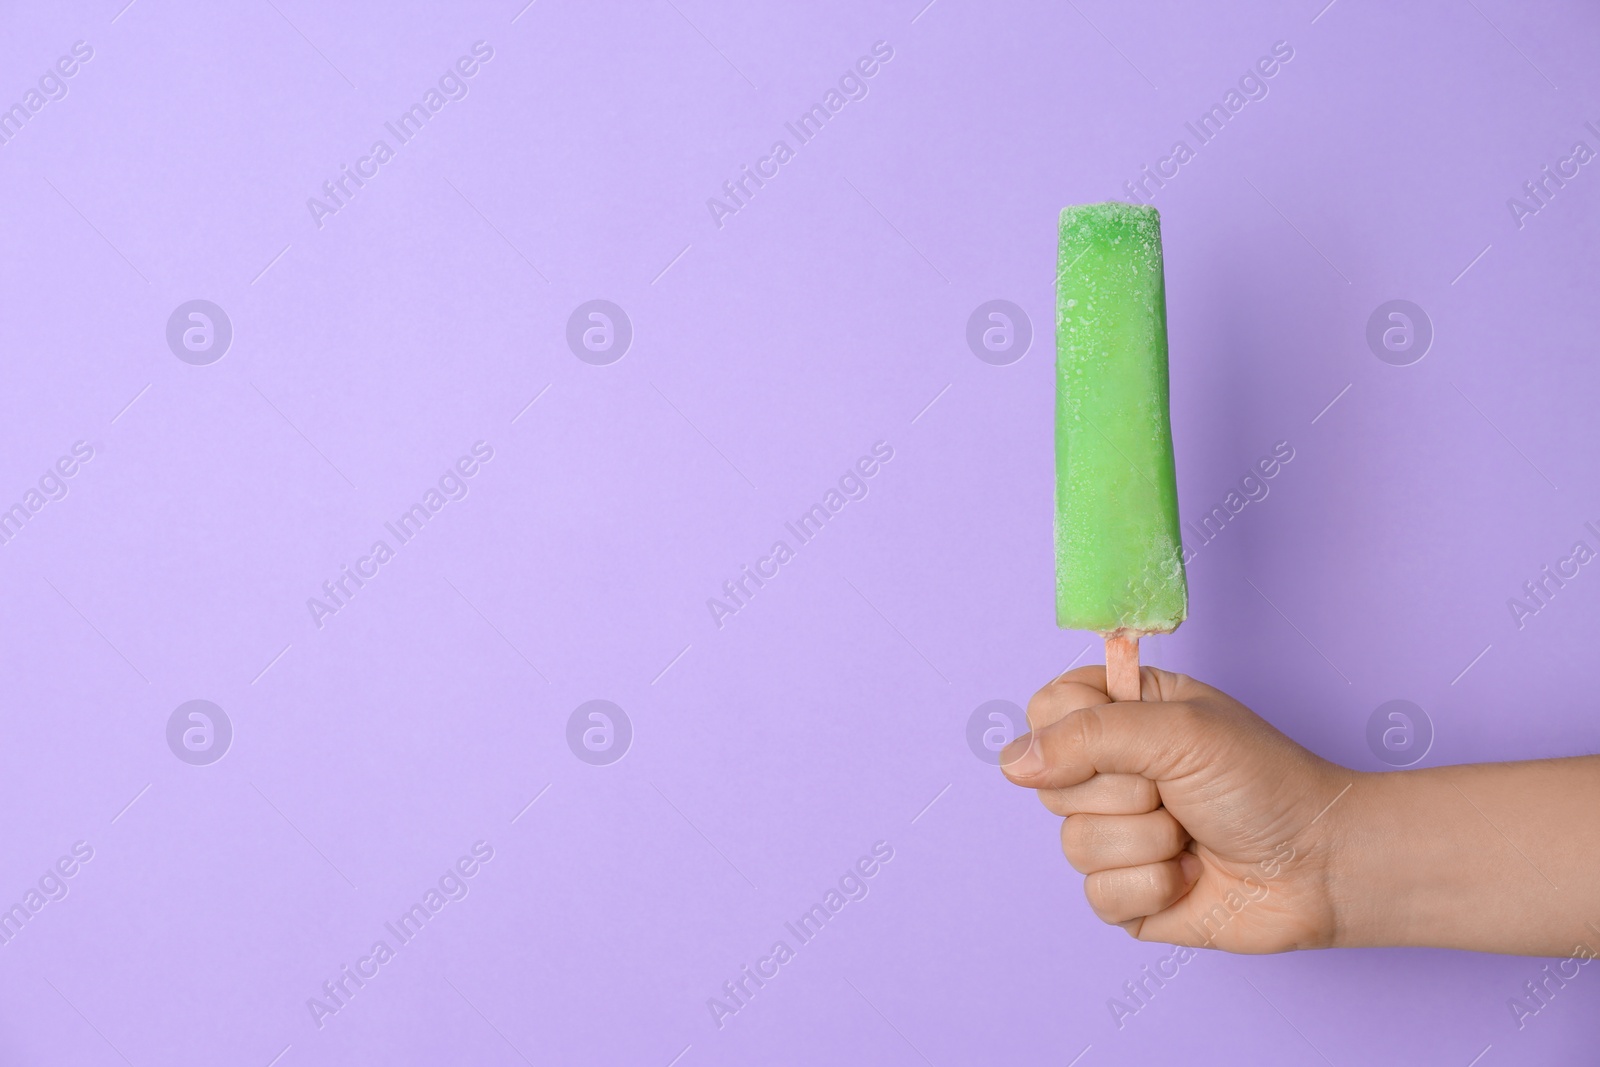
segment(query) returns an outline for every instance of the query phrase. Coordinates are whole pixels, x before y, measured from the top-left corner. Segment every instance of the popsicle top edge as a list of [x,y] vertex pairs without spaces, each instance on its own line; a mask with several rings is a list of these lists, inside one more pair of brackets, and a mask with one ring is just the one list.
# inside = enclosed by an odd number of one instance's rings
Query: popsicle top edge
[[1136,205],[1121,201],[1108,201],[1090,204],[1072,205],[1062,208],[1059,217],[1059,240],[1062,251],[1070,244],[1093,240],[1115,233],[1124,234],[1147,243],[1159,255],[1161,240],[1161,223],[1159,211],[1151,205]]
[[1129,203],[1125,201],[1114,200],[1083,204],[1067,205],[1061,209],[1060,216],[1062,221],[1066,221],[1069,215],[1104,215],[1110,217],[1121,215],[1128,217],[1146,216],[1152,218],[1159,218],[1159,210],[1151,205]]

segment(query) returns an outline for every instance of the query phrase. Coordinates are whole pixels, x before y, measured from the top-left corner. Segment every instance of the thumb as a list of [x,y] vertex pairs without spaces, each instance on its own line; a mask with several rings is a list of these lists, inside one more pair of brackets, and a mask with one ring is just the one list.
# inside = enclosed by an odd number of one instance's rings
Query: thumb
[[1081,783],[1098,773],[1129,773],[1160,781],[1173,776],[1173,771],[1184,754],[1193,749],[1199,734],[1198,715],[1189,704],[1178,702],[1123,702],[1079,709],[1042,728],[1014,740],[1001,753],[1001,769],[1012,782],[1031,788],[1063,788]]

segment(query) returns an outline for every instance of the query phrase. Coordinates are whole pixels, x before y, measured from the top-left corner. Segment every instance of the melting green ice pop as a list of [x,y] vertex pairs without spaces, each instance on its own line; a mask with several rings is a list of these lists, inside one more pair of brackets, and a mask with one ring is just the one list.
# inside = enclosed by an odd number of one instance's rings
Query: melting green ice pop
[[[1133,645],[1139,636],[1173,631],[1187,616],[1187,591],[1179,523],[1169,409],[1166,315],[1159,214],[1150,206],[1113,202],[1064,208],[1060,218],[1057,276],[1057,346],[1055,527],[1057,620],[1061,628],[1091,630]],[[1136,657],[1133,696],[1138,700]]]

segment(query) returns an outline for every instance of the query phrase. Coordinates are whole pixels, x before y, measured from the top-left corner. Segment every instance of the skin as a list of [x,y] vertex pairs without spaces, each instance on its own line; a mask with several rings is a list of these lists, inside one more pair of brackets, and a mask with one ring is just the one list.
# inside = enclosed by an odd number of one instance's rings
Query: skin
[[1600,955],[1600,756],[1375,773],[1355,772],[1310,753],[1230,696],[1189,677],[1148,668],[1141,670],[1142,702],[1111,703],[1105,691],[1104,666],[1072,670],[1041,689],[1027,706],[1031,732],[1011,743],[1000,758],[1008,779],[1036,791],[1048,810],[1063,817],[1062,846],[1096,915],[1145,941],[1257,954],[1305,948],[1406,945],[1563,957]]

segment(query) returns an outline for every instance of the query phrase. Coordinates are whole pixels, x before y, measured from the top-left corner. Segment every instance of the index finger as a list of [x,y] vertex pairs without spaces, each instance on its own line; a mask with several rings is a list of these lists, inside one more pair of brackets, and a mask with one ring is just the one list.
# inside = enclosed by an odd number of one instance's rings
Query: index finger
[[1074,710],[1109,703],[1110,699],[1105,690],[1105,669],[1102,665],[1075,669],[1058,676],[1035,693],[1028,703],[1026,713],[1030,729],[1038,730],[1053,724]]

